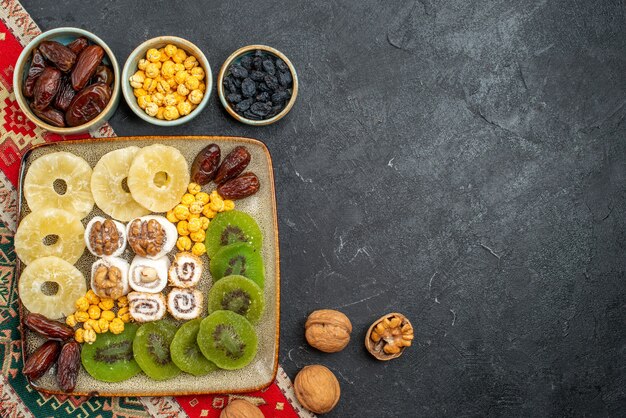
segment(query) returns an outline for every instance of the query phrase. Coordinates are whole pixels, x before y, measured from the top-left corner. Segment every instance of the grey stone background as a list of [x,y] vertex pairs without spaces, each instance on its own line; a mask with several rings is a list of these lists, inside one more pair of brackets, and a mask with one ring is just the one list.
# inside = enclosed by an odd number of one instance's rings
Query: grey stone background
[[[299,73],[302,92],[288,118],[268,128],[251,128],[235,122],[221,107],[215,94],[201,116],[181,128],[163,129],[141,122],[123,103],[111,123],[118,134],[228,134],[255,137],[269,145],[275,165],[281,244],[282,302],[281,363],[292,378],[306,364],[323,363],[339,377],[343,397],[331,417],[494,416],[626,416],[625,330],[626,304],[625,268],[626,154],[626,9],[623,1],[595,0],[442,1],[210,1],[21,1],[44,30],[65,25],[84,27],[102,37],[113,49],[122,64],[135,46],[154,35],[173,34],[189,39],[205,50],[215,76],[226,56],[243,45],[263,42],[289,55]],[[372,321],[391,310],[407,314],[417,330],[415,344],[399,359],[386,363],[377,362],[362,348],[365,331]],[[302,333],[307,314],[317,308],[339,308],[353,320],[353,342],[342,353],[326,355],[308,347]]]

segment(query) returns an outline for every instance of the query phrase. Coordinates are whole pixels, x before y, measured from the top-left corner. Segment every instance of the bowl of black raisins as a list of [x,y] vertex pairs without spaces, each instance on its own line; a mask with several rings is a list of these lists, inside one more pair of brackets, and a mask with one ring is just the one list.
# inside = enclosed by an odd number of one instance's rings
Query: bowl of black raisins
[[279,51],[268,46],[260,45],[249,45],[239,49],[229,56],[220,69],[217,82],[218,95],[222,104],[228,113],[236,119],[243,123],[258,126],[269,125],[283,118],[292,108],[298,94],[298,78],[294,67],[287,57]]

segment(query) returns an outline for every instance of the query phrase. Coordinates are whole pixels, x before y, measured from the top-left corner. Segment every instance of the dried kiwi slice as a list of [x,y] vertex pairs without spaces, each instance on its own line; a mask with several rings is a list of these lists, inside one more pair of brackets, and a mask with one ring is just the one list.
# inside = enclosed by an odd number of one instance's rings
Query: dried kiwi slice
[[255,248],[260,249],[262,245],[262,233],[256,221],[249,215],[243,212],[234,210],[220,213],[211,221],[207,230],[205,244],[209,258],[213,257],[221,247],[240,242],[247,242]]
[[130,378],[141,372],[141,369],[133,356],[133,341],[137,332],[138,328],[137,324],[127,323],[122,333],[116,335],[111,333],[100,334],[94,343],[90,344],[83,344],[81,355],[81,360],[84,367],[89,374],[94,378],[101,381],[110,382],[119,382]]
[[264,288],[264,267],[263,260],[258,249],[247,243],[238,243],[222,247],[210,260],[210,268],[211,276],[215,282],[225,276],[234,275],[240,275],[252,280],[260,287]]
[[197,336],[202,318],[197,318],[182,325],[178,330],[170,346],[170,352],[172,360],[181,370],[196,376],[206,375],[208,373],[217,369],[217,366],[212,362],[206,359],[201,352],[197,342]]
[[264,299],[263,290],[253,281],[243,276],[237,275],[231,275],[223,278],[215,283],[210,290],[208,294],[208,304],[209,312],[221,310],[226,310],[234,312],[247,318],[250,322],[255,323],[259,320],[264,308]]
[[180,373],[180,369],[176,365],[170,358],[170,346],[178,328],[173,323],[166,320],[161,321],[145,323],[138,329],[133,342],[133,354],[135,359],[143,371],[151,378],[157,380],[166,380],[175,377]]
[[243,368],[253,360],[257,353],[258,341],[254,328],[246,318],[231,311],[220,310],[212,313],[202,320],[198,334],[197,341],[201,351],[206,358],[215,363],[218,367],[229,370],[233,370]]

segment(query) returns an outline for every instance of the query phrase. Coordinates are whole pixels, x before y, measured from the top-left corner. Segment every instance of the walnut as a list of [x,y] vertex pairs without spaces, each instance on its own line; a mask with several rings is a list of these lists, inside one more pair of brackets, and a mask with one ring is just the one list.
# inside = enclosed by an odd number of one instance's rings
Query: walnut
[[120,246],[120,235],[116,225],[112,220],[108,219],[102,222],[98,221],[94,222],[89,233],[89,243],[94,253],[99,256],[107,255],[108,256],[112,255]]
[[404,315],[397,313],[390,313],[376,320],[370,327],[365,338],[365,345],[368,351],[375,357],[380,360],[387,361],[399,357],[403,352],[405,348],[410,346],[414,337],[414,333],[412,325]]
[[158,221],[154,219],[143,221],[140,219],[136,219],[131,223],[128,234],[128,242],[135,253],[143,257],[150,256],[155,256],[160,252],[164,245],[166,238],[166,232]]
[[350,334],[352,330],[352,324],[346,315],[338,311],[332,310],[324,309],[312,312],[307,319],[305,326],[305,335],[307,340],[310,345],[324,352],[330,353],[342,351],[350,341]]
[[311,411],[317,414],[323,414],[332,410],[336,405],[340,398],[340,386],[338,381],[334,374],[327,368],[321,365],[311,365],[303,368],[297,375],[294,382],[294,389],[296,397],[302,406]]
[[99,265],[94,274],[94,278],[93,282],[94,292],[100,296],[107,297],[114,299],[121,297],[122,293],[122,272],[115,266],[108,267],[104,265]]
[[263,418],[264,416],[260,409],[258,407],[247,401],[242,399],[235,399],[228,404],[222,411],[219,418]]

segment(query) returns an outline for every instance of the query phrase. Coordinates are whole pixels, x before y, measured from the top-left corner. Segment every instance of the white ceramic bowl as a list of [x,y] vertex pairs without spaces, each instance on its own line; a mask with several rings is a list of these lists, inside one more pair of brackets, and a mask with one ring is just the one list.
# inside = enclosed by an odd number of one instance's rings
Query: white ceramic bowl
[[[30,120],[38,126],[49,131],[63,135],[69,135],[88,131],[92,129],[96,129],[105,123],[115,112],[119,103],[120,93],[120,71],[118,63],[112,51],[104,41],[92,33],[79,28],[67,27],[61,27],[44,32],[32,40],[24,49],[20,55],[16,64],[13,80],[13,88],[19,107]],[[111,99],[103,111],[95,118],[83,125],[72,127],[56,127],[41,120],[31,110],[23,93],[23,85],[30,67],[33,49],[43,41],[49,40],[67,44],[82,36],[86,37],[91,43],[101,46],[105,52],[104,62],[112,67],[114,74]]]
[[[206,106],[211,93],[213,81],[209,62],[201,50],[194,44],[184,39],[173,36],[161,36],[147,40],[139,45],[129,56],[123,68],[121,82],[123,95],[127,103],[134,113],[142,119],[152,124],[160,126],[176,126],[188,122],[197,116]],[[203,81],[206,86],[203,99],[198,105],[190,114],[171,121],[159,119],[148,115],[144,110],[140,108],[134,95],[133,89],[130,84],[129,79],[138,69],[138,62],[145,57],[147,51],[151,48],[160,49],[168,44],[172,44],[179,48],[183,49],[187,54],[195,56],[205,73],[205,78]]]

